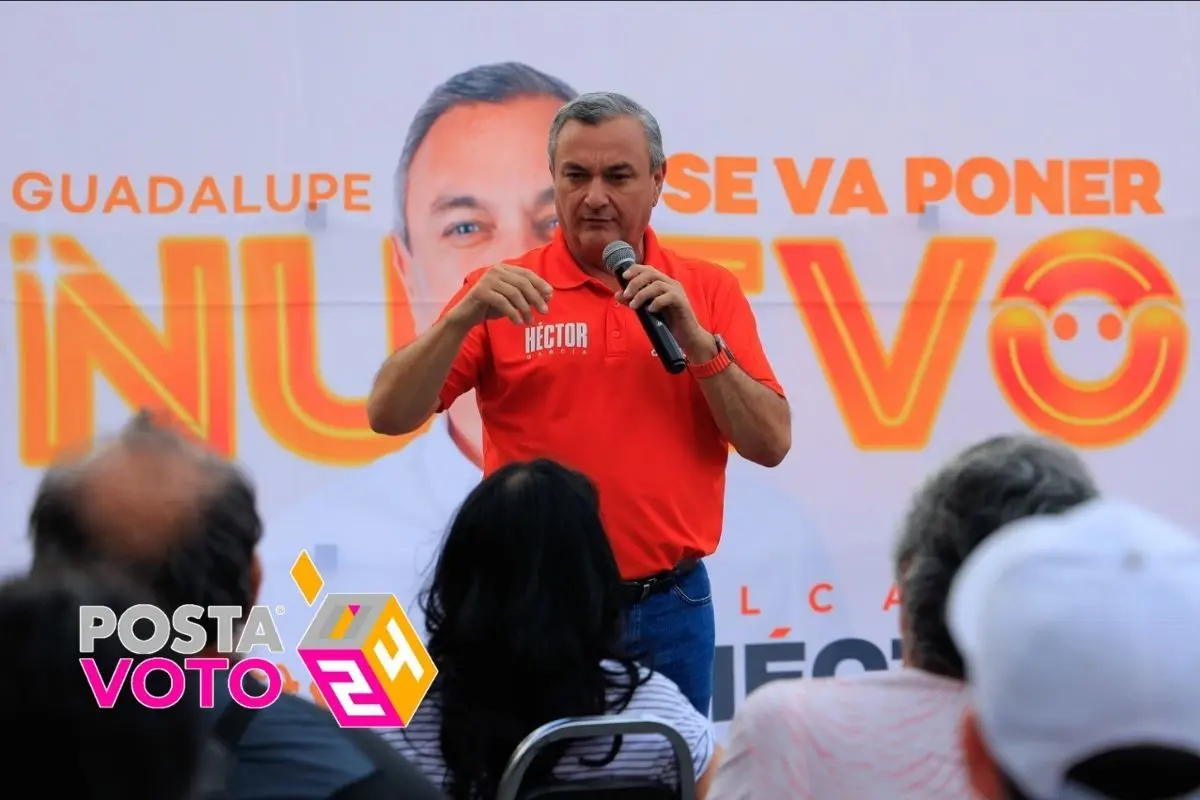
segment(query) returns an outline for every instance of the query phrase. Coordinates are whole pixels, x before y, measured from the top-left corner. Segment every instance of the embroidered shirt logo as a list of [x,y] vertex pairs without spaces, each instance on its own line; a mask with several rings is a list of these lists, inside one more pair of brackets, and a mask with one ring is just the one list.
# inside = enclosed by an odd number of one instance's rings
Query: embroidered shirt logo
[[527,359],[556,354],[585,354],[588,347],[588,325],[584,322],[561,322],[531,325],[525,328],[525,355]]

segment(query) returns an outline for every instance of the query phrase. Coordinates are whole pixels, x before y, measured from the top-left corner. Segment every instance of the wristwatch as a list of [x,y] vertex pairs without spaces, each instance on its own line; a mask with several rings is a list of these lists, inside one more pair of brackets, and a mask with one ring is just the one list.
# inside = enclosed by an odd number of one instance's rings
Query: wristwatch
[[735,362],[734,355],[727,345],[724,339],[720,334],[715,334],[714,339],[717,350],[716,356],[706,362],[699,364],[689,364],[689,370],[693,376],[699,379],[712,377],[722,372]]

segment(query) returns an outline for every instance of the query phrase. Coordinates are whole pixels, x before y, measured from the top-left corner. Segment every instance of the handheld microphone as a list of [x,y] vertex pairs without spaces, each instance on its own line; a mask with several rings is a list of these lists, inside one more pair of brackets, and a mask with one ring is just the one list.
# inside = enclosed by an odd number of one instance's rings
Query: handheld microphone
[[[659,359],[667,371],[672,374],[680,374],[686,367],[687,359],[660,313],[650,311],[643,305],[635,311]],[[615,276],[623,288],[629,284],[624,274],[628,268],[636,264],[636,252],[627,242],[617,240],[609,244],[603,251],[603,259],[607,270]]]

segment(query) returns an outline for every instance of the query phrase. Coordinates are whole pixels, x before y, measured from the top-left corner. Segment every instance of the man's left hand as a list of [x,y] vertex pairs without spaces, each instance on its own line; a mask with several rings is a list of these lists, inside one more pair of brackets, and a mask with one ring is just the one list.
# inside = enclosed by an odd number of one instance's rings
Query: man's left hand
[[624,274],[628,281],[627,286],[616,294],[617,299],[635,311],[644,306],[651,312],[660,312],[683,351],[699,363],[716,354],[716,346],[712,335],[699,324],[683,286],[653,267],[638,264],[628,268]]

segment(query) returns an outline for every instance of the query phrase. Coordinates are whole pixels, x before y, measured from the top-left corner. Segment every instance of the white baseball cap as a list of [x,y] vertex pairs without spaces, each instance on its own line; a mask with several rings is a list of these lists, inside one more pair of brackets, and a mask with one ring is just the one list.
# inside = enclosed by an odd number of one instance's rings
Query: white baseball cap
[[1025,518],[990,536],[967,558],[953,582],[947,605],[947,624],[965,663],[971,708],[992,759],[1022,791],[1039,800],[1095,796],[1080,786],[1067,785],[1066,775],[1074,766],[1106,751],[1137,746],[1156,746],[1200,753],[1200,538],[1152,513],[1127,504],[1100,499],[1063,514]]

